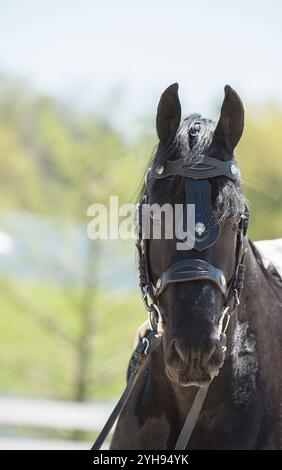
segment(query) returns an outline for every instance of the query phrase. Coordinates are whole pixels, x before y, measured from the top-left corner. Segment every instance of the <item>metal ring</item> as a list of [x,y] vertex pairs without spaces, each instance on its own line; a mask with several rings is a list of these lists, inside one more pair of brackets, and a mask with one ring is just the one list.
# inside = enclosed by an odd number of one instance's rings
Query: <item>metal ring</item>
[[152,306],[155,310],[157,313],[158,317],[158,321],[156,322],[157,326],[157,336],[162,336],[164,333],[163,327],[164,323],[162,314],[159,307],[154,303],[153,302]]
[[218,323],[218,330],[220,330],[219,333],[221,334],[222,332],[225,333],[229,322],[230,316],[229,314],[228,316],[227,327],[226,324],[223,330],[223,323],[225,316],[227,316],[228,311],[230,310],[230,306],[226,306],[224,309],[222,314]]
[[230,319],[230,315],[227,315],[227,317],[224,329],[223,328],[223,333],[226,333],[226,331],[228,327]]
[[149,346],[150,346],[150,342],[149,342],[148,338],[144,337],[142,340],[142,344],[147,343],[144,351],[144,354],[147,355]]
[[154,303],[151,304],[153,305],[151,305],[156,312],[157,312],[158,316],[158,320],[160,319],[162,322],[163,318],[161,312],[158,306]]
[[240,301],[239,296],[238,289],[234,289],[234,292],[235,302],[238,307],[240,305]]
[[148,311],[148,318],[150,326],[151,331],[153,331],[155,329],[153,325],[152,310],[150,311]]
[[152,311],[153,303],[149,304],[149,300],[148,300],[150,296],[149,293],[149,287],[150,286],[146,285],[145,286],[141,288],[141,298],[145,308],[148,312],[150,312]]
[[145,309],[149,312],[150,312],[154,309],[152,309],[153,304],[151,303],[150,305],[148,299],[149,295],[148,295],[144,298],[143,302]]
[[230,309],[230,306],[226,306],[224,309],[219,321],[218,324],[222,323],[224,318],[227,314],[227,313]]
[[[152,305],[151,303],[151,308],[148,313],[149,323],[150,323],[150,327],[152,331],[156,329],[157,327],[158,335],[161,336],[162,336],[163,332],[163,326],[164,324],[163,317],[159,308],[154,302]],[[157,312],[158,317],[156,321],[156,317],[153,315],[154,311]]]

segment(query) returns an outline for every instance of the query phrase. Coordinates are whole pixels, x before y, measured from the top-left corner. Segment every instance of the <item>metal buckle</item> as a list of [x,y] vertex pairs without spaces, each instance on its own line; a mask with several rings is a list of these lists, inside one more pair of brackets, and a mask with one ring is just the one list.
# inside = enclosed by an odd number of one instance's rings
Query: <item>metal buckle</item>
[[239,306],[240,305],[240,301],[239,296],[238,289],[235,288],[234,291],[234,297],[236,306]]

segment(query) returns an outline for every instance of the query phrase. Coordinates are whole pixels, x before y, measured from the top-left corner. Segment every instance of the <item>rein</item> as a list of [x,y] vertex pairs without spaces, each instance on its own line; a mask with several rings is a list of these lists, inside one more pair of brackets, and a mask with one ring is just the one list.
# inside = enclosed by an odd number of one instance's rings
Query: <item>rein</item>
[[[100,449],[116,420],[131,396],[138,378],[146,363],[149,356],[160,344],[164,331],[164,322],[160,299],[162,294],[169,285],[174,283],[205,280],[211,281],[220,291],[224,299],[224,306],[218,325],[218,330],[223,351],[225,353],[227,341],[226,332],[231,315],[239,304],[241,292],[243,287],[245,266],[244,261],[246,252],[243,248],[244,238],[247,232],[249,215],[247,207],[239,220],[237,231],[234,272],[231,281],[227,283],[224,273],[219,269],[203,260],[197,259],[184,259],[172,264],[165,272],[164,271],[154,285],[150,275],[148,240],[143,236],[142,221],[142,207],[147,205],[148,197],[145,191],[141,203],[137,204],[138,216],[138,236],[136,245],[139,259],[139,283],[143,304],[148,313],[151,330],[142,339],[133,353],[129,365],[129,377],[126,388],[104,427],[94,444],[92,450]],[[220,234],[220,224],[213,212],[211,201],[211,190],[210,179],[223,176],[233,181],[240,181],[240,171],[235,160],[221,162],[215,158],[203,156],[203,160],[186,165],[182,160],[168,161],[164,165],[149,170],[148,178],[161,179],[174,175],[179,175],[185,178],[186,204],[194,203],[196,220],[195,231],[194,250],[201,252],[213,245],[217,240]],[[176,444],[175,450],[185,450],[200,413],[212,379],[208,384],[199,388]]]

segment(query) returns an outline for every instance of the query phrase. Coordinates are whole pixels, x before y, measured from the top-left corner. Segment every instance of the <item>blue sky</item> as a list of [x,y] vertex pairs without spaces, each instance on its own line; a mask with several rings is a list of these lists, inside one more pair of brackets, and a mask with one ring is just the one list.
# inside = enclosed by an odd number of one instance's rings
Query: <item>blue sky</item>
[[57,95],[72,102],[79,107],[91,109],[107,114],[111,103],[114,119],[129,127],[136,117],[143,114],[153,116],[161,92],[169,84],[178,80],[184,112],[189,113],[195,111],[211,114],[222,98],[224,85],[229,82],[240,94],[244,101],[254,102],[272,99],[282,102],[282,2],[278,0],[209,0],[134,0],[24,0],[0,0],[0,69],[24,78],[38,90]]

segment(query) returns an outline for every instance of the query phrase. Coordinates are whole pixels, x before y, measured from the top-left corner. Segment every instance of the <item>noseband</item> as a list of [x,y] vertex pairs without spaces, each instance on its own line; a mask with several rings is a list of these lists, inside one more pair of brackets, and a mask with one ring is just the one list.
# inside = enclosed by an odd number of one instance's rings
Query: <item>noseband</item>
[[[164,272],[154,284],[151,278],[148,248],[148,240],[143,237],[142,222],[142,205],[147,204],[148,198],[146,191],[138,208],[139,222],[138,229],[139,234],[136,245],[139,257],[139,283],[145,308],[149,313],[150,324],[152,329],[156,328],[160,337],[163,333],[163,316],[159,302],[162,294],[169,285],[175,283],[206,280],[211,281],[220,291],[224,299],[224,308],[219,324],[222,328],[223,317],[230,316],[240,301],[240,297],[243,286],[245,269],[244,260],[245,253],[243,249],[243,241],[247,231],[249,214],[246,206],[238,224],[235,255],[235,264],[232,278],[228,285],[224,272],[216,267],[201,259],[184,259],[173,264]],[[186,204],[195,204],[195,236],[193,249],[199,252],[203,251],[214,245],[220,236],[221,228],[218,219],[213,210],[211,198],[211,184],[209,180],[222,176],[234,181],[240,181],[240,171],[235,161],[231,160],[223,162],[215,158],[202,156],[202,161],[186,164],[183,160],[167,161],[164,166],[159,166],[150,170],[149,178],[153,178],[157,180],[178,175],[185,178]],[[225,332],[221,330],[221,338],[224,349],[226,345]]]

